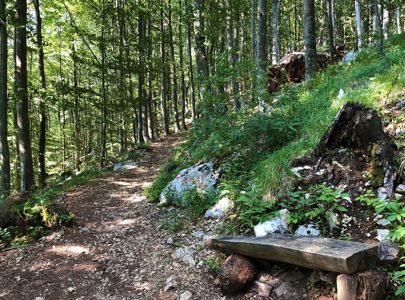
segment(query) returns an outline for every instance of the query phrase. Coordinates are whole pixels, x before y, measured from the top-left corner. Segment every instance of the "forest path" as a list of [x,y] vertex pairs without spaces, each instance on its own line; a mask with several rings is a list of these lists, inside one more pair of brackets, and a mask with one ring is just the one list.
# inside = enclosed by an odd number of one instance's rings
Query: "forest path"
[[[87,185],[79,187],[69,192],[59,201],[77,216],[77,224],[71,228],[65,228],[60,234],[56,233],[22,250],[16,250],[0,253],[0,299],[33,299],[42,296],[45,300],[56,299],[179,299],[180,295],[189,290],[193,295],[192,299],[220,299],[221,295],[213,283],[213,278],[205,268],[189,266],[172,258],[176,246],[167,245],[168,233],[158,229],[159,221],[166,211],[148,202],[143,195],[143,191],[153,180],[159,169],[168,160],[170,148],[182,141],[181,136],[172,136],[151,145],[151,152],[146,154],[140,167],[133,170],[115,173],[111,175],[93,180]],[[175,274],[177,285],[174,289],[164,292],[165,281]]]

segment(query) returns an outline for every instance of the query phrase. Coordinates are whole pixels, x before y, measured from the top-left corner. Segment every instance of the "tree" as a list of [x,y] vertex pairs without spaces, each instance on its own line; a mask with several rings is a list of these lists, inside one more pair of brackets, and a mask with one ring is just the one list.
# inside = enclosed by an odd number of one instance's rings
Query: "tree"
[[384,53],[383,44],[383,35],[381,18],[378,0],[374,0],[373,3],[373,21],[374,41],[378,51],[381,55]]
[[280,53],[279,32],[279,28],[280,4],[280,0],[273,0],[272,3],[272,63],[275,64],[279,62],[280,58]]
[[331,61],[334,61],[335,53],[334,31],[333,13],[333,0],[327,0],[327,5],[328,25],[328,33],[329,49]]
[[43,41],[42,32],[42,21],[40,9],[40,5],[39,0],[33,0],[34,5],[35,9],[36,21],[36,36],[38,56],[38,66],[41,83],[40,97],[39,108],[40,115],[39,138],[39,153],[38,157],[40,170],[39,175],[39,184],[42,188],[45,185],[46,175],[45,159],[46,141],[46,106],[45,102],[47,89],[45,72],[44,57]]
[[1,175],[0,190],[2,190],[4,194],[8,194],[10,190],[10,161],[8,139],[8,105],[7,82],[7,67],[8,57],[7,44],[8,38],[7,31],[6,0],[0,0],[0,142],[2,171]]
[[16,0],[15,31],[15,89],[17,105],[17,122],[19,137],[19,148],[21,176],[21,182],[20,191],[28,191],[33,187],[34,181],[34,176],[31,144],[30,127],[27,78],[27,35],[26,31],[27,17],[27,0]]
[[358,43],[357,41],[358,48],[360,51],[363,47],[363,41],[364,33],[362,17],[361,2],[361,0],[355,0],[355,17],[356,23],[357,37]]
[[259,0],[258,5],[258,17],[257,40],[257,48],[256,61],[258,69],[257,74],[258,93],[258,97],[259,103],[264,100],[266,89],[267,81],[266,77],[267,57],[267,0]]
[[314,0],[304,0],[304,35],[305,57],[305,77],[306,81],[310,81],[314,78],[317,66],[316,42],[315,29],[315,9]]

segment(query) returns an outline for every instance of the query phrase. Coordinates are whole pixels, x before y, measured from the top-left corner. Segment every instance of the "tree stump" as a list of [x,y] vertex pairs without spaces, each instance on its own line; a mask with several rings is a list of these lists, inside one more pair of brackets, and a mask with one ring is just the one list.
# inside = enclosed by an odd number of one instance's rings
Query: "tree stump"
[[371,270],[357,274],[358,282],[358,287],[357,300],[378,300],[385,299],[387,291],[387,278],[386,274],[375,270]]
[[337,277],[337,300],[356,300],[357,296],[357,291],[358,285],[357,278],[354,276],[343,274],[342,274]]

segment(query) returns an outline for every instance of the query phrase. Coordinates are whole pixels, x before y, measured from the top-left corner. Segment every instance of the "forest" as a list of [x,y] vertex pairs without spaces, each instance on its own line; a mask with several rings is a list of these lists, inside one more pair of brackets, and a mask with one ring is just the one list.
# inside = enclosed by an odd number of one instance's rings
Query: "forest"
[[[137,249],[146,257],[158,249],[171,259],[183,250],[180,261],[201,261],[201,269],[189,272],[197,275],[170,281],[169,269],[149,282],[152,286],[164,283],[164,292],[146,286],[137,287],[131,299],[217,299],[217,295],[245,292],[245,300],[263,292],[271,299],[298,299],[303,292],[310,299],[333,299],[339,279],[316,281],[316,290],[301,290],[288,281],[276,286],[260,280],[258,268],[238,257],[235,264],[244,270],[254,268],[254,287],[247,292],[245,279],[233,278],[241,270],[228,269],[226,257],[207,249],[192,254],[179,247],[171,257],[166,251],[183,244],[182,232],[195,238],[200,225],[204,235],[270,233],[262,224],[283,219],[283,211],[287,211],[285,233],[293,233],[300,229],[335,240],[366,243],[388,240],[396,245],[397,254],[372,280],[388,281],[386,297],[401,297],[405,292],[404,244],[405,144],[405,8],[402,0],[250,0],[132,0],[0,0],[0,264],[6,274],[13,275],[12,259],[20,255],[27,264],[43,254],[36,243],[57,243],[61,240],[85,250],[83,255],[95,255],[90,245],[103,240],[110,227],[101,221],[103,215],[137,233],[156,229],[160,241],[146,237],[146,249]],[[86,286],[101,285],[97,299],[107,299],[111,294],[120,299],[140,283],[101,275],[80,285],[64,286],[64,296],[58,295],[59,283],[51,284],[52,272],[44,277],[51,287],[44,291],[34,275],[21,275],[29,284],[23,295],[17,282],[11,284],[0,278],[0,297],[65,299],[90,298]],[[125,233],[111,231],[106,240],[120,239],[110,248],[125,255],[138,240],[125,240]],[[130,226],[133,219],[127,211],[139,211],[143,230]],[[123,264],[113,260],[106,262],[105,272],[115,266],[130,277]],[[359,293],[368,294],[369,276],[359,280]],[[80,241],[74,240],[97,228],[92,222],[105,230]],[[338,299],[382,299],[380,294],[361,298],[346,298],[338,291]],[[180,188],[176,180],[183,177],[191,182],[190,186]],[[154,260],[145,258],[147,273],[155,268]],[[215,251],[222,247],[225,241],[213,239]],[[54,244],[51,252],[56,256],[63,245]],[[347,273],[320,265],[320,269],[337,273]],[[76,271],[76,254],[72,254],[71,269]],[[14,251],[25,251],[32,243],[33,251],[24,255]],[[218,273],[220,291],[212,282]],[[82,277],[83,273],[65,273],[61,275]],[[62,263],[49,257],[49,265]],[[204,176],[191,178],[193,171]],[[109,281],[120,282],[112,289]],[[169,245],[163,250],[156,245]],[[311,265],[295,264],[310,269]],[[222,216],[216,216],[218,206]],[[289,285],[288,292],[280,288]]]

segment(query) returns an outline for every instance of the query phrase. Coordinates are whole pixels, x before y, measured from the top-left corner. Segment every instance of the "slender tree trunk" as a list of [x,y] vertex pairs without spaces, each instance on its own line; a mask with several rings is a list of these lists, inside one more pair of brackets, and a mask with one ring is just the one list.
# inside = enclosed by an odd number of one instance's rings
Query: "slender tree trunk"
[[385,3],[383,10],[383,31],[384,39],[388,39],[389,33],[389,26],[390,18],[389,11],[386,6],[386,4]]
[[36,35],[38,54],[38,59],[39,73],[41,81],[41,87],[39,107],[40,120],[39,131],[39,155],[38,155],[40,171],[39,174],[39,184],[41,187],[45,186],[46,176],[45,156],[46,146],[46,105],[45,101],[46,97],[46,81],[44,61],[44,53],[42,37],[42,20],[40,12],[40,5],[39,0],[33,0],[34,5],[35,9],[36,21]]
[[306,81],[310,81],[314,78],[317,67],[316,46],[315,23],[315,9],[314,0],[304,0],[304,34],[305,56],[305,77]]
[[236,110],[240,110],[241,104],[239,98],[239,84],[235,76],[236,76],[235,69],[237,61],[237,55],[236,53],[237,49],[235,46],[234,25],[233,20],[234,16],[233,11],[231,4],[231,0],[226,0],[227,8],[227,12],[228,12],[227,16],[228,22],[228,57],[229,63],[235,74],[232,76],[231,82],[232,96],[234,100],[234,105]]
[[277,64],[279,62],[280,58],[280,53],[279,32],[279,26],[280,6],[280,0],[273,0],[272,3],[272,62],[273,64]]
[[163,8],[161,8],[160,13],[160,30],[161,34],[160,53],[161,58],[162,62],[162,78],[160,106],[161,106],[162,122],[162,127],[165,135],[168,136],[170,133],[169,129],[169,125],[167,111],[167,106],[166,102],[167,98],[167,86],[166,77],[167,67],[165,47],[165,38],[164,17]]
[[374,0],[373,4],[373,19],[374,37],[374,41],[376,45],[378,52],[382,55],[384,54],[383,43],[383,35],[381,18],[378,0]]
[[74,42],[72,44],[73,72],[74,94],[74,126],[75,148],[75,164],[76,170],[80,171],[80,156],[81,150],[80,129],[81,125],[80,118],[80,110],[79,91],[77,63],[77,57],[76,50]]
[[355,0],[355,12],[356,26],[358,41],[357,46],[358,44],[358,48],[360,51],[363,47],[363,43],[364,33],[362,16],[361,1],[362,0]]
[[[118,27],[119,33],[119,97],[120,105],[122,108],[125,106],[125,102],[126,98],[125,97],[126,93],[125,80],[125,69],[123,61],[124,57],[124,36],[125,24],[124,7],[124,3],[122,0],[118,0],[117,3]],[[121,109],[119,113],[119,141],[120,139],[119,148],[119,152],[122,153],[127,151],[126,142],[126,137],[124,109]]]
[[180,71],[181,99],[182,108],[181,115],[181,120],[182,128],[185,132],[186,130],[186,96],[186,92],[185,77],[184,68],[183,35],[183,18],[182,1],[184,0],[179,0],[178,3],[179,7],[178,16],[178,27],[179,55]]
[[207,51],[205,43],[206,42],[205,29],[205,19],[204,14],[205,4],[205,0],[194,0],[195,21],[194,24],[195,37],[196,51],[196,56],[197,72],[199,77],[200,87],[200,99],[204,92],[207,87],[203,83],[209,76],[209,68]]
[[[144,125],[143,114],[143,106],[145,94],[144,91],[144,83],[145,81],[144,72],[141,67],[138,74],[138,127],[138,143],[145,143],[143,129]],[[139,16],[138,25],[139,47],[139,65],[143,67],[144,61],[144,54],[143,50],[144,40],[144,17],[142,11]]]
[[172,96],[173,112],[173,116],[175,131],[177,134],[180,130],[180,127],[178,107],[178,93],[177,70],[177,66],[175,56],[175,48],[173,35],[172,16],[172,11],[171,0],[169,0],[168,6],[169,6],[168,18],[169,36],[169,42],[170,54],[172,69]]
[[267,66],[267,0],[258,0],[258,17],[257,40],[257,53],[256,58],[258,70],[257,72],[258,96],[259,103],[263,101],[267,92],[267,76],[266,72]]
[[256,5],[256,0],[251,0],[251,55],[253,63],[253,65],[255,65],[256,53],[256,20],[257,16]]
[[15,47],[16,51],[15,64],[15,77],[17,109],[17,123],[19,131],[19,148],[21,167],[21,182],[20,191],[28,191],[33,187],[34,181],[34,176],[32,154],[31,144],[28,95],[27,68],[27,42],[26,35],[27,13],[27,0],[16,0],[15,31]]
[[[148,121],[148,124],[149,136],[151,140],[155,140],[155,118],[154,116],[155,114],[153,110],[153,73],[152,66],[149,66],[148,71],[148,113],[149,111],[147,123]],[[153,58],[153,45],[152,28],[151,19],[149,16],[147,25],[148,45],[148,61],[151,62]]]
[[334,14],[333,9],[333,5],[332,1],[334,0],[327,0],[327,5],[328,25],[328,35],[329,49],[331,61],[333,62],[335,58],[335,48],[334,33],[333,14]]
[[10,160],[8,140],[8,105],[7,82],[7,70],[8,60],[7,43],[8,39],[7,30],[6,7],[6,0],[0,0],[0,145],[1,153],[0,151],[2,169],[0,187],[0,189],[6,197],[10,191]]
[[101,155],[101,166],[104,167],[106,166],[107,148],[107,133],[108,123],[107,112],[108,98],[106,82],[106,69],[107,57],[105,43],[105,4],[104,0],[103,1],[103,22],[101,32],[100,50],[102,58],[101,66],[102,78],[102,104],[103,102],[102,109],[102,117],[103,123],[102,121],[101,144],[102,148]]
[[189,85],[189,90],[191,102],[191,106],[192,120],[193,121],[197,118],[196,109],[196,97],[195,93],[194,72],[193,63],[192,48],[192,44],[191,37],[192,33],[191,18],[191,5],[189,4],[187,0],[185,0],[185,9],[187,13],[186,21],[187,23],[187,47],[188,63]]
[[401,34],[402,30],[401,23],[401,8],[402,7],[398,6],[395,11],[396,11],[396,17],[397,33],[400,34]]

